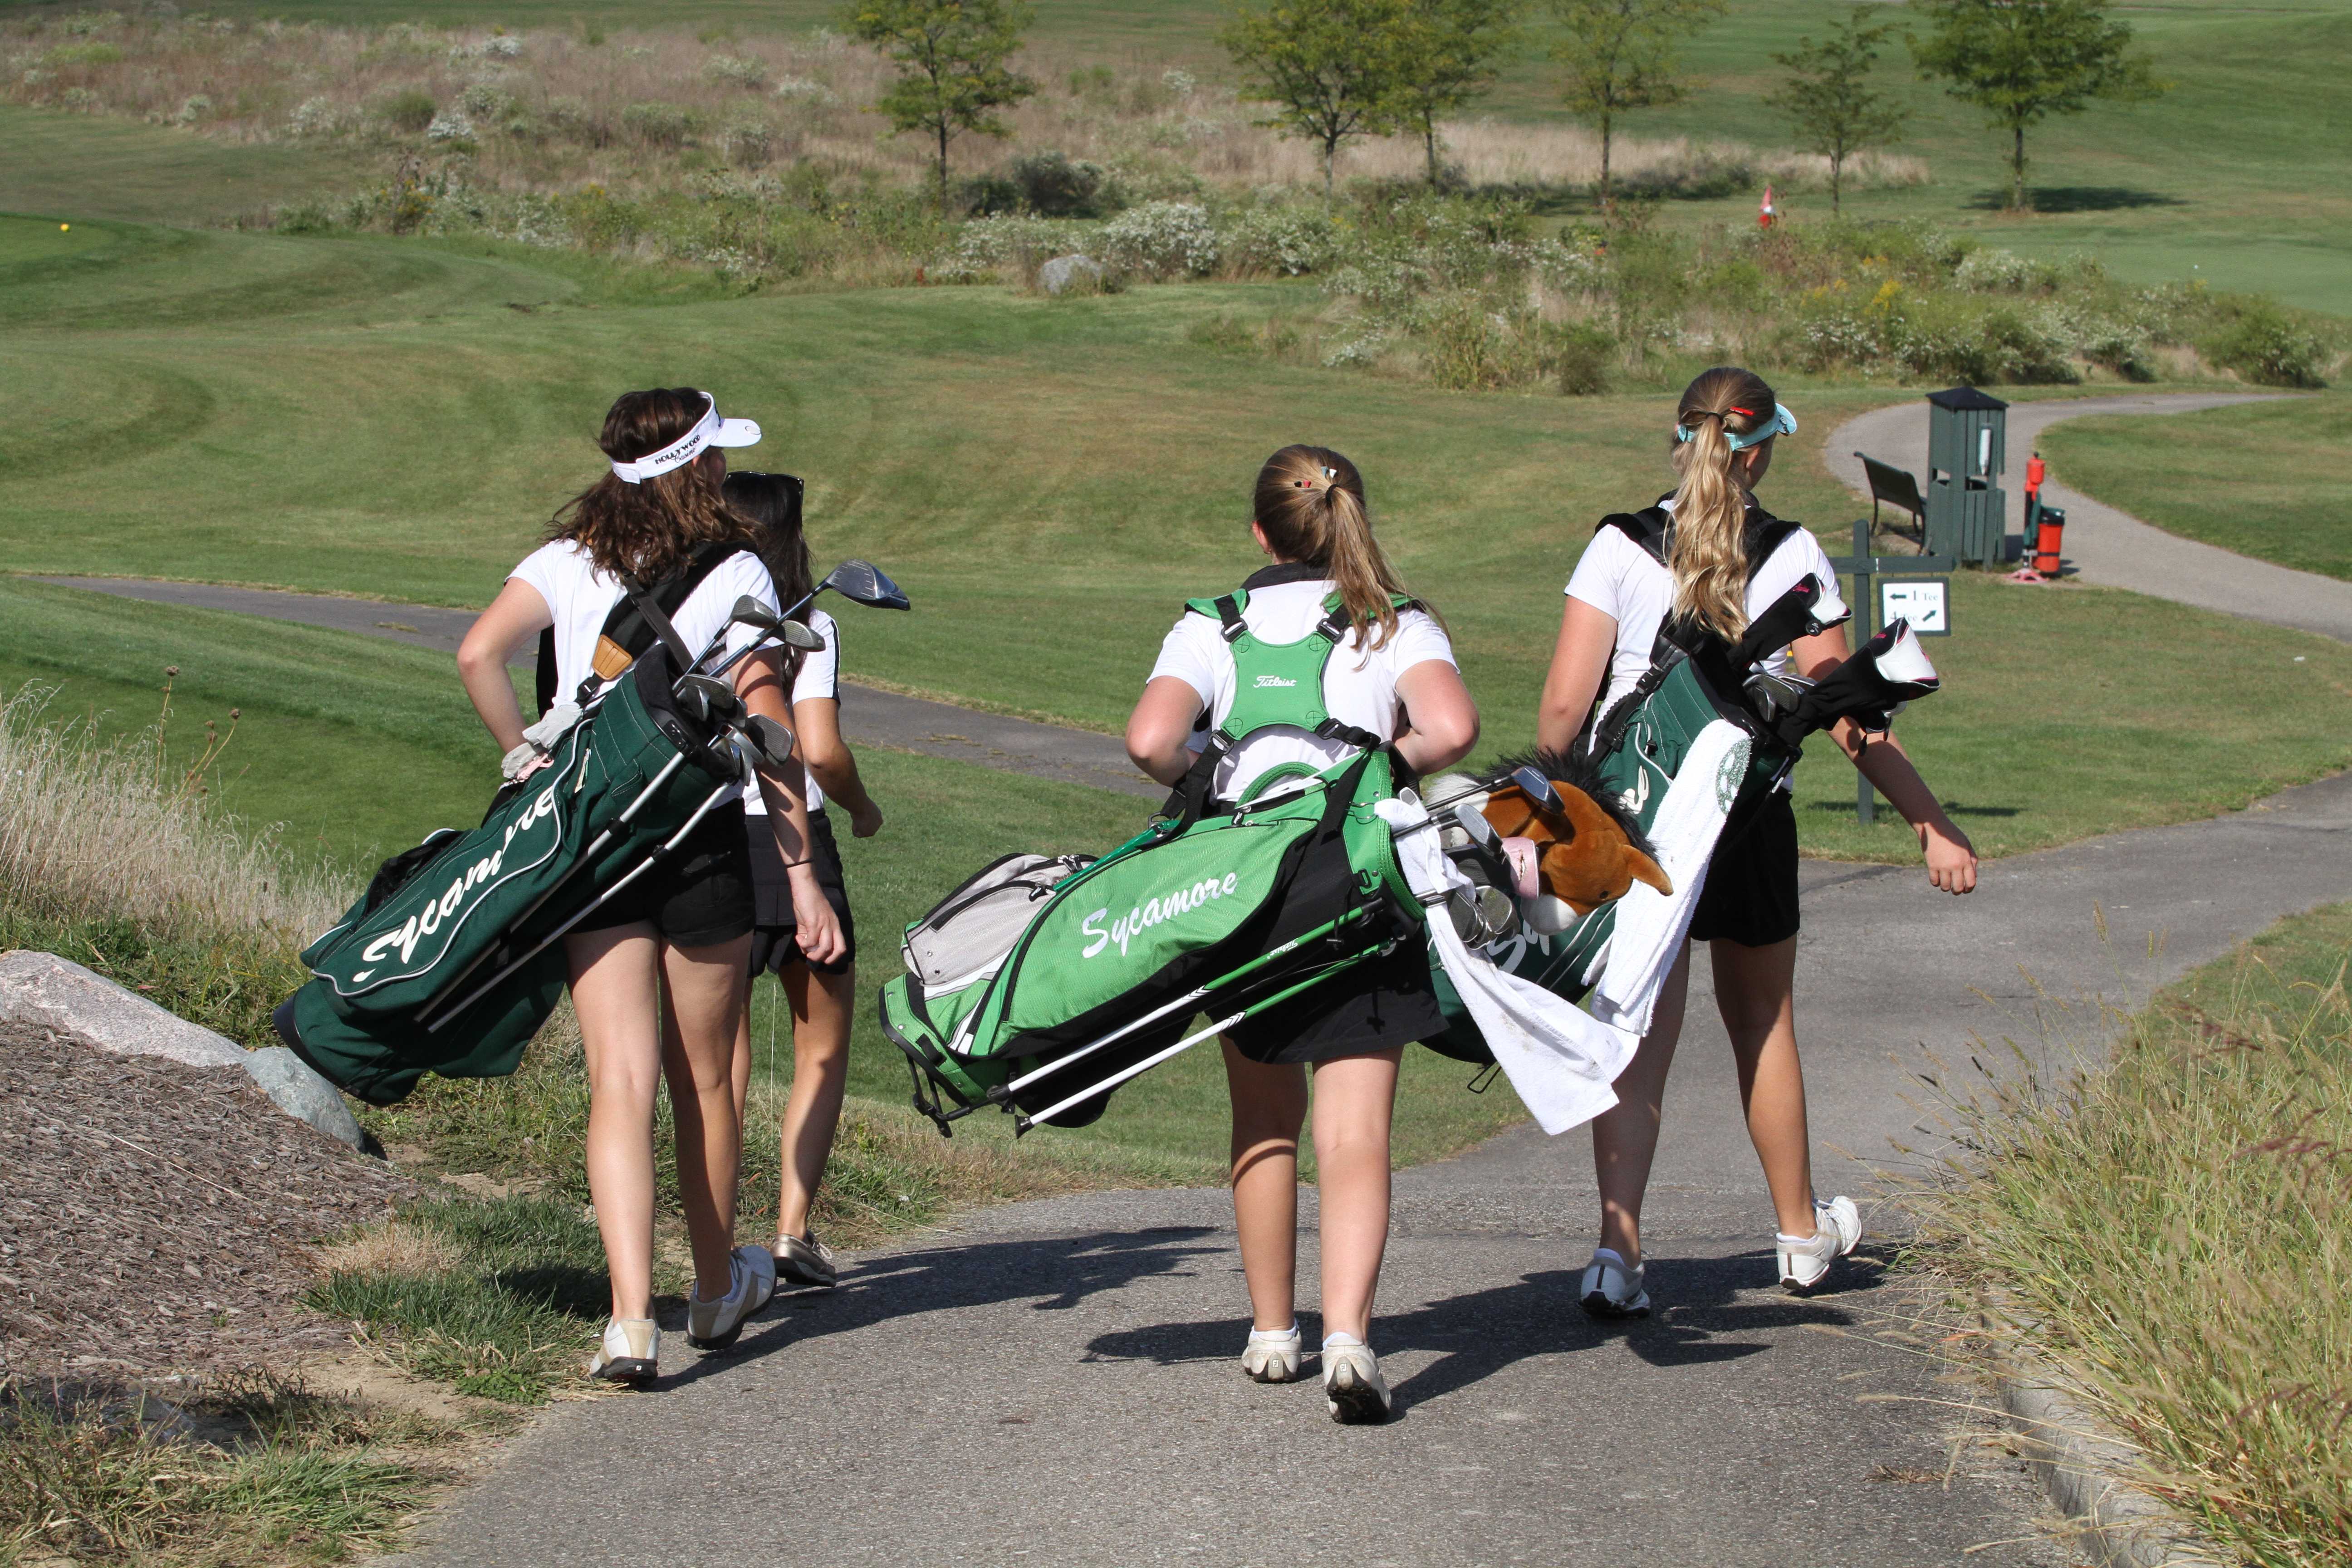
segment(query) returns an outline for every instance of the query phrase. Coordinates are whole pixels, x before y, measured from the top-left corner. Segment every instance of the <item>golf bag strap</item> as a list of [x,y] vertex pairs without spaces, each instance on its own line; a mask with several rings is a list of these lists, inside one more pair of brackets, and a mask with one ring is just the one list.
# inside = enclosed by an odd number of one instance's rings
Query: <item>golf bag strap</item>
[[[657,640],[667,646],[679,673],[687,672],[695,658],[669,619],[719,564],[743,549],[740,544],[722,541],[698,544],[679,570],[652,584],[643,584],[631,575],[623,574],[624,595],[608,616],[598,640],[600,656],[608,642],[632,663]],[[543,635],[540,683],[543,713],[553,693],[552,632]],[[597,691],[628,668],[625,663],[609,677],[593,670],[581,683],[573,700],[583,707]]]
[[[1672,513],[1654,504],[1635,513],[1615,513],[1603,517],[1594,531],[1612,527],[1623,533],[1661,565],[1667,565],[1672,544]],[[1784,542],[1802,528],[1803,524],[1778,518],[1751,504],[1743,533],[1743,551],[1750,582]]]

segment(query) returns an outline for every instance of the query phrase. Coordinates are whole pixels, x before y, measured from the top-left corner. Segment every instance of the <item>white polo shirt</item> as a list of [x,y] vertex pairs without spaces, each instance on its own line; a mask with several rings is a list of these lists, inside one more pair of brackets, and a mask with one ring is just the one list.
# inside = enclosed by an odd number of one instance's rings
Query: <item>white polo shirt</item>
[[[1618,627],[1601,711],[1605,712],[1639,681],[1651,666],[1651,653],[1660,628],[1673,609],[1675,584],[1670,571],[1617,527],[1602,527],[1597,531],[1574,569],[1565,593],[1614,617]],[[1750,617],[1759,615],[1810,574],[1817,577],[1822,592],[1813,613],[1822,622],[1838,620],[1849,613],[1839,594],[1839,578],[1811,532],[1800,527],[1784,539],[1749,579],[1744,602]],[[1788,650],[1781,647],[1760,661],[1763,668],[1776,676],[1784,673],[1790,663]],[[1672,498],[1659,503],[1671,513]]]
[[[594,648],[604,624],[625,593],[620,581],[596,569],[587,552],[574,542],[558,541],[548,543],[523,560],[509,576],[538,591],[553,616],[558,699],[568,701],[592,669]],[[718,563],[670,618],[690,652],[698,654],[720,632],[739,598],[749,595],[772,612],[778,606],[771,574],[754,553],[744,550]],[[730,629],[725,647],[730,651],[746,646],[758,635],[748,626]]]
[[[1386,737],[1396,734],[1404,713],[1395,688],[1402,673],[1424,661],[1456,665],[1446,633],[1433,617],[1414,608],[1400,612],[1398,627],[1379,648],[1363,652],[1353,631],[1334,649],[1323,668],[1324,707],[1331,716],[1350,726]],[[1235,692],[1235,663],[1217,617],[1187,612],[1167,636],[1150,679],[1174,677],[1190,684],[1211,716],[1207,728],[1196,731],[1188,744],[1198,754],[1230,711]],[[1282,580],[1287,569],[1275,566],[1249,579],[1243,617],[1255,637],[1281,645],[1307,637],[1325,616],[1324,601],[1337,584],[1322,578]],[[1220,765],[1212,788],[1218,798],[1236,799],[1265,771],[1283,763],[1301,762],[1319,771],[1347,756],[1353,750],[1343,742],[1286,727],[1264,731],[1245,740]]]
[[[813,699],[838,699],[838,627],[834,618],[821,609],[811,608],[807,625],[825,641],[824,649],[805,653],[793,678],[789,704]],[[803,768],[806,809],[812,813],[823,809],[826,799],[814,773]],[[765,816],[768,808],[761,791],[746,791],[745,808],[747,815]]]

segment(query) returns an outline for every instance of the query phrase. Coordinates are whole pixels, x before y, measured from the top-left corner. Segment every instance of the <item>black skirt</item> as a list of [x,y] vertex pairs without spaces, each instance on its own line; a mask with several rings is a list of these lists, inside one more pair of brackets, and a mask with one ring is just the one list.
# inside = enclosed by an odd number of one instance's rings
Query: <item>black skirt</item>
[[1387,955],[1370,959],[1228,1030],[1228,1036],[1244,1057],[1264,1064],[1312,1063],[1395,1048],[1442,1034],[1446,1026],[1432,985],[1425,940],[1416,930]]

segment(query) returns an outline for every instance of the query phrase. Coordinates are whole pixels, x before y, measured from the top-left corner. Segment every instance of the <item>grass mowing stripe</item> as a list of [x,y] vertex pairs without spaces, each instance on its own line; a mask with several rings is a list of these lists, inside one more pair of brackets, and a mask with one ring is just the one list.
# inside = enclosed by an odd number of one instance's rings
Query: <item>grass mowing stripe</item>
[[2243,405],[2155,418],[2087,417],[2051,428],[2040,439],[2054,478],[2161,529],[2292,568],[2352,581],[2352,398],[2340,392],[2289,403]]

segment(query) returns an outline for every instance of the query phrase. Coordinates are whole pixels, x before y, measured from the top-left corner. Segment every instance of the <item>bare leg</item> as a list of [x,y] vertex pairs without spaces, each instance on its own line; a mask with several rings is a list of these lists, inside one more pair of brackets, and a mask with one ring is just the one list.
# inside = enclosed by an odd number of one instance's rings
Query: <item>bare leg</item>
[[1792,983],[1796,943],[1792,938],[1763,947],[1749,947],[1722,939],[1710,943],[1718,1008],[1732,1044],[1746,1120],[1772,1196],[1780,1231],[1801,1238],[1816,1234],[1806,1100],[1793,1021]]
[[814,972],[804,963],[787,966],[782,979],[792,1007],[794,1072],[782,1121],[780,1231],[792,1236],[806,1236],[811,1207],[824,1173],[836,1131],[845,1089],[855,994],[855,974]]
[[698,1296],[715,1300],[729,1289],[741,1133],[733,1097],[734,1063],[747,984],[746,964],[751,939],[748,934],[723,944],[692,949],[663,945],[662,968],[669,1002],[665,1030],[664,1067],[671,1089],[681,1202],[692,1245]]
[[1318,1063],[1314,1070],[1313,1130],[1318,1165],[1322,1273],[1321,1295],[1324,1333],[1345,1332],[1368,1342],[1370,1317],[1389,1230],[1391,1190],[1391,1125],[1402,1049],[1395,1048]]
[[1690,952],[1686,944],[1664,983],[1654,1012],[1651,1030],[1613,1085],[1619,1102],[1591,1121],[1594,1162],[1602,1210],[1600,1245],[1614,1250],[1631,1265],[1641,1262],[1640,1218],[1661,1126],[1664,1092],[1685,1017]]
[[614,1318],[650,1319],[655,1176],[652,1145],[656,1092],[662,1059],[657,940],[650,924],[637,923],[566,938],[573,1001],[583,1037],[591,1095],[585,1153],[589,1188],[607,1258]]
[[1251,1061],[1226,1040],[1221,1042],[1226,1066],[1232,1110],[1232,1180],[1240,1247],[1255,1329],[1273,1331],[1287,1331],[1295,1321],[1297,1140],[1307,1105],[1305,1070],[1297,1065],[1269,1066]]

